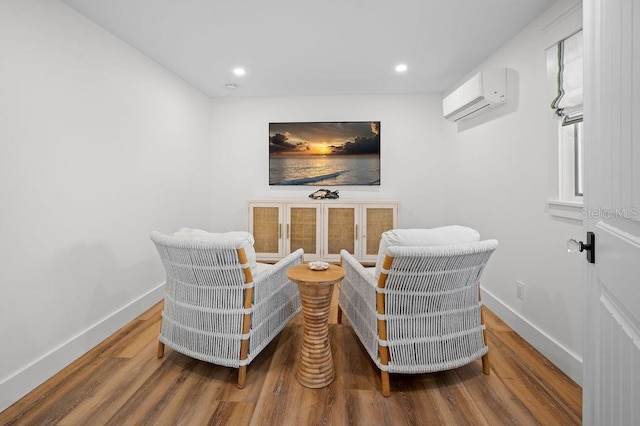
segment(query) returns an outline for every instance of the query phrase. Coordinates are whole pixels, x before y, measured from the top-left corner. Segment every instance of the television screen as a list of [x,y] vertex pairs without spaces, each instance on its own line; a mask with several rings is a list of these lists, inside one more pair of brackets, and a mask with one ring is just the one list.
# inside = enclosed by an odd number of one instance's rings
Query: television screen
[[380,121],[369,122],[305,122],[269,123],[269,185],[302,185],[325,186],[352,185],[380,185]]

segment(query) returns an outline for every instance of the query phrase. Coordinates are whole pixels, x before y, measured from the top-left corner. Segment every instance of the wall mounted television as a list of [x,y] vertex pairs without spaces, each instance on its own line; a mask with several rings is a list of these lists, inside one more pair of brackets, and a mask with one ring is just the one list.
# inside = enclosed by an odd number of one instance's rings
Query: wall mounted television
[[269,123],[269,185],[341,186],[345,185],[380,186],[380,122],[376,121],[356,122],[303,122]]

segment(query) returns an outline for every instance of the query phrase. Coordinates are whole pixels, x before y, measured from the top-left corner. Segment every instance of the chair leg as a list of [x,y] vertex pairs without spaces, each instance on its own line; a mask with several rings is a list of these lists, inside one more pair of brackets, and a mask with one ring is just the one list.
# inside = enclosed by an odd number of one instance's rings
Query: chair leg
[[490,367],[489,354],[488,352],[483,356],[482,357],[482,366],[483,372],[485,375],[489,375],[490,373]]
[[[486,354],[482,356],[482,362],[483,372],[486,376],[490,374],[490,368],[489,353],[487,352]],[[482,330],[483,336],[483,340],[485,345],[487,345],[487,340],[486,329]],[[482,324],[484,324],[484,321],[482,321]],[[481,316],[482,318],[482,314],[481,312]]]
[[247,366],[241,366],[239,367],[238,376],[238,388],[243,389],[246,381],[246,372]]
[[341,324],[342,322],[342,310],[340,306],[341,305],[338,305],[337,310],[337,324]]
[[381,371],[381,391],[383,396],[386,397],[390,396],[390,386],[389,375],[388,371]]
[[[482,331],[483,341],[486,347],[488,344],[487,333],[484,318],[484,309],[481,305],[480,312],[480,320],[482,325],[485,326]],[[482,358],[482,362],[483,372],[486,376],[490,374],[490,369],[489,354],[488,351]],[[478,299],[480,302],[481,296],[480,287],[478,284]]]
[[162,358],[164,354],[165,344],[159,341],[158,343],[157,354],[157,358]]

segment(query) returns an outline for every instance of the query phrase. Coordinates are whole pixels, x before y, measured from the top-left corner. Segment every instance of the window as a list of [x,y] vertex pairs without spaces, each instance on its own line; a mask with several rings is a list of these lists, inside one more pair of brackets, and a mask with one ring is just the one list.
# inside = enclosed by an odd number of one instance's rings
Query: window
[[583,196],[583,167],[584,163],[583,152],[583,139],[582,122],[573,124],[574,130],[574,146],[575,152],[573,156],[574,160],[575,167],[574,174],[574,196]]
[[560,126],[559,138],[561,146],[560,161],[561,176],[560,179],[560,199],[567,201],[572,201],[581,202],[583,194],[583,152],[582,121]]
[[583,185],[583,177],[584,171],[583,158],[583,43],[582,30],[562,40],[547,50],[547,56],[549,79],[553,88],[551,107],[556,118],[553,125],[557,128],[559,154],[559,173],[558,198],[559,202],[577,203],[581,204],[584,192]]

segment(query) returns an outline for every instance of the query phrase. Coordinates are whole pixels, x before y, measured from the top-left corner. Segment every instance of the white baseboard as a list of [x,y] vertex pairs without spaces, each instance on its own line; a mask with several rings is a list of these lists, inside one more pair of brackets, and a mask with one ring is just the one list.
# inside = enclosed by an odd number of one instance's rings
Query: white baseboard
[[164,282],[120,309],[87,328],[78,334],[0,383],[0,411],[4,410],[41,384],[84,354],[125,325],[150,308],[162,299],[164,295]]
[[496,297],[485,289],[481,288],[482,300],[484,305],[501,319],[512,329],[547,358],[557,367],[578,384],[582,386],[582,360],[578,356],[567,349],[544,332],[526,320]]

